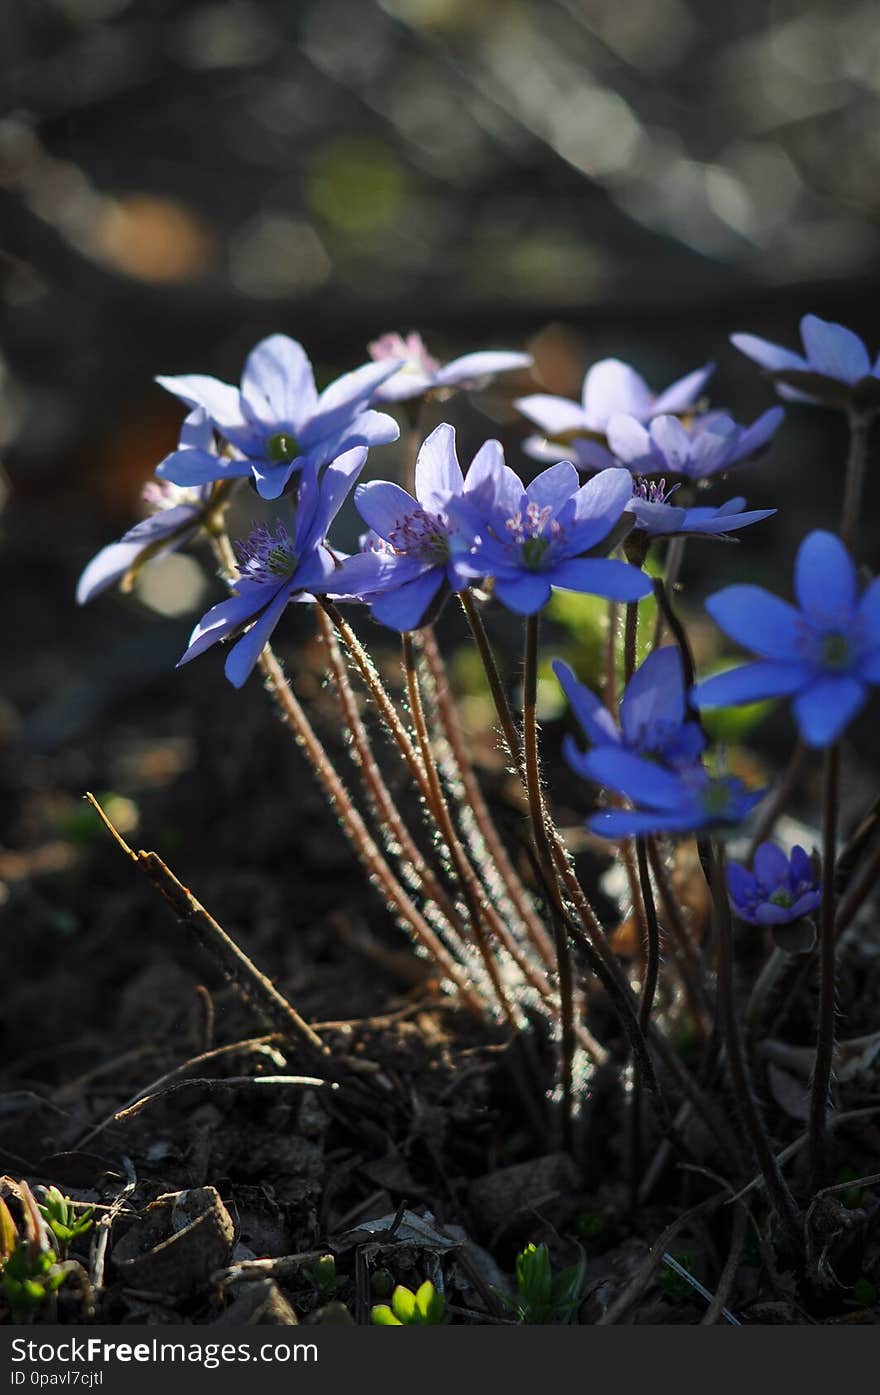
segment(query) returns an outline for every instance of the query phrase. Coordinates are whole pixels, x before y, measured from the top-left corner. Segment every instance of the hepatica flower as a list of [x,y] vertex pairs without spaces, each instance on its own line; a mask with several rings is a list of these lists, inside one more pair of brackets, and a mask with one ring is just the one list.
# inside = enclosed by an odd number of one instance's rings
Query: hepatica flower
[[415,472],[415,497],[393,482],[373,481],[359,486],[355,493],[355,505],[370,529],[363,552],[346,560],[335,579],[335,594],[362,599],[371,605],[373,617],[401,633],[418,627],[445,587],[455,592],[465,589],[475,576],[468,562],[472,538],[449,513],[453,500],[468,500],[485,479],[485,462],[502,448],[496,441],[486,442],[476,456],[465,479],[456,455],[454,429],[444,422],[425,440],[418,454]]
[[231,597],[210,609],[193,631],[188,647],[177,666],[185,664],[219,641],[238,636],[225,661],[225,675],[235,687],[243,686],[289,601],[309,599],[332,588],[337,563],[325,542],[327,531],[366,461],[367,449],[360,446],[341,455],[319,476],[316,467],[305,471],[301,477],[292,537],[282,523],[258,526],[246,541],[236,546],[240,575]]
[[641,571],[623,562],[599,556],[583,555],[603,546],[610,547],[615,529],[631,497],[631,479],[625,470],[612,468],[600,472],[581,487],[575,465],[565,460],[543,471],[526,487],[512,469],[505,465],[500,446],[482,457],[476,477],[477,460],[469,473],[470,498],[455,505],[456,514],[473,534],[473,548],[468,562],[473,574],[493,579],[495,595],[510,609],[522,615],[533,615],[548,602],[553,587],[593,594],[620,601],[638,601],[651,591],[651,582]]
[[496,373],[528,368],[534,363],[531,355],[509,351],[481,351],[468,354],[442,364],[429,353],[420,335],[411,331],[405,338],[398,334],[385,334],[369,345],[370,356],[376,363],[397,362],[397,370],[377,387],[373,399],[378,402],[401,402],[455,388],[474,389],[486,385]]
[[737,917],[752,925],[770,927],[780,948],[793,952],[809,950],[815,941],[815,927],[807,920],[820,906],[822,893],[819,872],[813,860],[801,846],[795,846],[789,857],[774,843],[764,842],[756,850],[751,871],[740,863],[732,862],[726,867],[730,902]]
[[157,382],[192,407],[202,407],[216,430],[234,451],[229,459],[178,450],[164,460],[155,473],[179,485],[195,485],[222,478],[253,477],[260,497],[278,499],[296,472],[315,470],[353,448],[388,443],[398,438],[400,429],[389,415],[368,408],[377,388],[401,366],[397,359],[367,364],[335,380],[319,396],[312,368],[301,344],[278,333],[260,342],[247,357],[240,389],[203,374],[156,378]]
[[803,355],[752,334],[736,333],[730,336],[733,345],[768,372],[781,396],[790,400],[848,408],[853,407],[868,410],[880,408],[880,356],[872,362],[865,344],[855,333],[841,325],[807,314],[800,322]]
[[[219,508],[224,492],[221,485],[207,483],[188,488],[179,487],[166,482],[151,482],[144,489],[144,499],[152,513],[124,534],[122,538],[102,549],[88,564],[78,582],[76,596],[78,603],[83,604],[118,583],[129,590],[138,572],[146,563],[180,549],[195,538],[211,513]],[[186,418],[181,430],[178,453],[192,452],[202,455],[213,455],[216,465],[212,427],[205,413],[198,408]]]
[[[570,704],[574,716],[593,748],[606,747],[613,750],[630,752],[673,768],[684,768],[697,762],[705,746],[705,737],[698,723],[687,714],[684,676],[679,649],[671,645],[654,650],[639,667],[627,685],[621,700],[619,726],[606,706],[591,690],[579,682],[568,665],[557,659],[553,664],[554,672]],[[564,752],[568,762],[578,774],[590,774],[584,767],[587,758],[570,736],[565,741]]]
[[763,796],[764,790],[749,791],[739,778],[712,774],[698,763],[673,770],[626,750],[603,746],[595,748],[582,758],[581,772],[604,788],[624,796],[634,805],[632,809],[604,810],[594,814],[587,820],[589,829],[601,836],[619,838],[655,833],[688,833],[714,829],[721,830],[739,826]]
[[608,442],[615,459],[639,476],[659,474],[676,475],[698,482],[751,459],[766,448],[784,417],[784,409],[777,407],[764,412],[749,428],[739,425],[726,413],[710,412],[685,425],[672,415],[659,415],[646,425],[631,415],[615,414],[608,423]]
[[518,399],[515,404],[522,414],[535,424],[542,434],[527,438],[523,447],[532,458],[553,462],[570,455],[581,469],[602,469],[615,464],[605,439],[609,421],[615,414],[625,414],[645,423],[657,415],[687,413],[693,410],[715,366],[710,363],[678,380],[660,394],[654,394],[642,377],[629,365],[616,359],[605,359],[594,364],[585,376],[580,403],[550,394],[535,394]]
[[798,551],[795,569],[796,607],[755,585],[732,585],[708,598],[705,606],[721,629],[739,644],[759,656],[756,661],[706,679],[695,688],[694,701],[704,707],[735,705],[784,696],[792,698],[794,714],[803,740],[811,747],[824,748],[835,742],[866,701],[870,685],[880,684],[880,578],[874,580],[859,598],[854,563],[839,537],[819,529],[806,536]]
[[702,536],[724,536],[741,528],[763,520],[775,513],[776,509],[745,510],[745,498],[736,497],[719,506],[680,507],[669,502],[679,485],[667,488],[665,478],[653,482],[638,477],[633,483],[633,496],[626,510],[634,515],[637,529],[650,537],[673,536],[679,534],[690,534]]

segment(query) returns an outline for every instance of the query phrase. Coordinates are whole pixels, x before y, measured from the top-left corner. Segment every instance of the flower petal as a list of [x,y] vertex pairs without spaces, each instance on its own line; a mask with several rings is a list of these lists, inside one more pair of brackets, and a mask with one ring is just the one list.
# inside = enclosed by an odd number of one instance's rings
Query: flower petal
[[783,369],[808,370],[809,364],[802,356],[786,348],[749,333],[735,333],[730,335],[730,340],[733,345],[753,361],[770,372]]
[[441,423],[425,440],[419,449],[415,470],[415,494],[420,503],[430,511],[439,511],[444,508],[450,497],[462,493],[464,480],[461,468],[457,458],[454,427],[447,423]]
[[823,320],[808,313],[801,321],[800,329],[805,351],[810,367],[822,374],[851,385],[871,373],[871,362],[864,343],[855,333],[841,325]]
[[793,606],[761,587],[749,584],[728,586],[708,597],[704,606],[716,623],[728,636],[747,649],[769,659],[800,662],[801,617]]
[[620,705],[621,728],[628,744],[633,745],[638,741],[647,727],[657,722],[681,724],[685,717],[685,698],[684,675],[680,652],[676,645],[667,645],[653,651],[636,670],[626,687]]
[[634,602],[642,599],[652,592],[651,579],[637,568],[619,560],[603,558],[577,558],[560,562],[543,573],[554,586],[623,602]]
[[442,386],[465,385],[473,381],[491,377],[497,373],[530,368],[534,361],[531,355],[512,351],[477,351],[459,357],[445,364],[436,372],[435,381]]
[[756,876],[763,890],[770,892],[787,883],[789,871],[789,860],[778,845],[768,841],[759,845],[754,854],[753,865]]
[[716,368],[714,362],[709,362],[702,368],[689,373],[672,384],[654,400],[652,414],[660,414],[669,413],[677,415],[687,412],[693,407]]
[[614,457],[635,473],[650,473],[662,466],[647,428],[633,416],[616,414],[610,417],[607,424],[607,434],[609,446]]
[[809,684],[812,674],[806,666],[792,663],[761,660],[717,674],[697,684],[692,693],[692,700],[697,707],[714,707],[745,704],[794,694]]
[[366,524],[384,539],[389,540],[392,532],[402,524],[404,520],[419,509],[418,502],[400,486],[391,481],[370,481],[358,486],[354,496],[356,508]]
[[866,702],[868,694],[866,686],[857,679],[849,676],[821,678],[795,699],[793,706],[801,737],[813,749],[823,749],[834,743]]
[[799,603],[809,619],[844,624],[850,620],[856,605],[857,581],[855,567],[848,551],[838,536],[824,530],[814,530],[804,539],[799,548],[795,566],[795,592]]
[[634,754],[619,746],[604,745],[596,747],[588,753],[586,768],[590,777],[600,786],[624,795],[635,803],[669,811],[677,811],[690,802],[688,791],[676,776],[653,762]]
[[601,699],[577,679],[573,671],[566,663],[558,659],[553,661],[553,671],[563,690],[572,710],[573,715],[589,740],[594,744],[612,743],[616,745],[620,743],[620,734],[612,715]]
[[[310,419],[302,430],[301,438],[305,445],[338,432],[365,408],[379,386],[400,369],[402,362],[394,359],[367,363],[335,380],[321,393]],[[351,444],[369,444],[369,441],[357,440]],[[382,414],[387,422],[393,420]]]
[[242,395],[247,414],[269,430],[277,432],[289,427],[296,434],[315,411],[317,396],[311,364],[302,345],[286,335],[274,334],[259,342],[247,357],[242,378]]
[[234,644],[227,657],[224,667],[224,671],[229,681],[238,689],[242,686],[252,671],[290,599],[292,588],[289,583],[282,588],[243,637]]
[[587,821],[588,828],[599,836],[615,839],[636,837],[642,834],[689,833],[703,822],[691,807],[686,812],[681,813],[658,811],[647,812],[639,810],[608,810],[592,815]]
[[373,617],[381,623],[402,633],[415,629],[422,623],[425,613],[439,590],[444,578],[445,568],[433,566],[414,579],[376,599],[371,608]]
[[627,469],[619,468],[609,468],[600,472],[578,489],[574,497],[574,522],[569,532],[569,542],[572,549],[578,552],[587,551],[608,535],[620,519],[632,497],[632,477]]
[[275,594],[271,588],[254,583],[240,582],[235,594],[211,608],[201,619],[192,631],[187,648],[176,667],[184,665],[255,616],[270,602]]
[[513,405],[529,420],[539,427],[548,437],[561,436],[571,433],[590,429],[587,417],[581,405],[571,400],[549,394],[532,394],[515,400]]
[[583,408],[587,419],[593,429],[603,430],[613,414],[624,413],[645,421],[650,416],[654,407],[654,396],[644,379],[629,365],[615,358],[609,358],[593,364],[585,378],[582,391]]
[[516,576],[496,580],[493,593],[507,608],[521,615],[530,615],[540,611],[550,598],[551,586],[545,575],[522,573]]
[[573,496],[579,487],[579,477],[576,469],[570,461],[563,460],[551,466],[533,479],[526,488],[527,502],[536,504],[542,508],[548,505],[556,514],[564,503]]

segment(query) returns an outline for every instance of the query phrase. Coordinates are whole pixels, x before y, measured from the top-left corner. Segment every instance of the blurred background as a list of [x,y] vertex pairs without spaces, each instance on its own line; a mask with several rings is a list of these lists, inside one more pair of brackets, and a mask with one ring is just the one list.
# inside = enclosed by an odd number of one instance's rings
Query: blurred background
[[[726,343],[730,330],[749,329],[794,345],[798,318],[807,310],[848,323],[880,347],[880,26],[875,3],[834,0],[716,5],[677,0],[32,0],[0,7],[0,424],[4,622],[0,756],[3,820],[0,889],[29,929],[74,933],[88,918],[62,878],[83,830],[78,796],[87,784],[112,791],[131,827],[158,789],[174,793],[150,820],[150,837],[195,859],[214,801],[251,798],[255,778],[275,779],[278,750],[252,713],[260,694],[232,695],[210,658],[177,675],[172,669],[196,610],[219,595],[194,562],[181,557],[133,598],[106,597],[83,612],[72,603],[76,577],[91,554],[136,518],[141,485],[176,440],[180,409],[151,382],[155,372],[203,371],[236,381],[245,352],[266,332],[285,331],[307,344],[322,382],[365,359],[367,342],[383,331],[420,329],[439,358],[480,347],[530,348],[536,370],[501,381],[489,395],[436,410],[458,424],[465,454],[489,434],[501,434],[515,464],[524,429],[509,400],[536,388],[576,395],[588,363],[610,353],[633,361],[656,387],[714,357],[713,399],[749,421],[774,400],[769,384]],[[739,548],[693,547],[689,581],[744,574],[786,587],[797,538],[838,513],[845,446],[844,424],[820,409],[794,408],[771,456],[740,473],[752,505],[786,504],[780,517],[745,534]],[[248,845],[240,824],[229,849],[245,872],[290,852],[273,818]],[[221,767],[209,748],[233,730],[242,749]],[[880,562],[876,530],[863,530],[865,560]],[[392,448],[370,460],[374,473],[396,467]],[[764,728],[766,742],[791,732],[782,718]],[[238,898],[244,918],[255,917],[252,886]],[[320,869],[326,845],[299,854]],[[880,493],[872,477],[867,510],[873,520]],[[214,848],[204,875],[223,877]]]

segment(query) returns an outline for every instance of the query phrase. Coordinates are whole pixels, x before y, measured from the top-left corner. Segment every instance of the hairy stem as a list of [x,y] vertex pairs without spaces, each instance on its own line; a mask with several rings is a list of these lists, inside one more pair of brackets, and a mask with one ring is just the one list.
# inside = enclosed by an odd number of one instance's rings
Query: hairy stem
[[788,1241],[797,1254],[802,1247],[801,1220],[797,1206],[782,1173],[768,1136],[753,1092],[740,1034],[736,1005],[733,972],[733,940],[731,916],[726,884],[723,847],[719,842],[711,852],[712,869],[711,884],[715,914],[718,948],[717,978],[718,982],[718,1009],[737,1110],[749,1137],[772,1204]]
[[502,1014],[515,1030],[519,1025],[502,983],[498,964],[487,936],[485,922],[491,922],[491,908],[482,900],[477,879],[458,838],[451,820],[433,754],[419,686],[415,649],[411,632],[402,636],[403,659],[410,710],[430,789],[430,807],[439,831],[447,845],[467,906],[478,949],[491,980]]
[[[523,747],[525,780],[535,845],[545,880],[554,887],[556,882],[552,852],[547,828],[540,774],[537,721],[537,679],[539,622],[537,614],[525,619],[523,710]],[[560,998],[562,1043],[561,1080],[564,1120],[569,1128],[573,1110],[573,1069],[575,1038],[573,966],[565,921],[557,906],[555,897],[551,897],[551,911],[556,951]]]

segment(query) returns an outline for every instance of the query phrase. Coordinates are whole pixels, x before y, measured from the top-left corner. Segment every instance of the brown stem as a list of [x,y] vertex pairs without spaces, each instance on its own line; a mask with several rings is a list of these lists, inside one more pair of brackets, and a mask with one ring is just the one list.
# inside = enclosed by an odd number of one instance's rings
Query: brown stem
[[460,600],[472,632],[485,673],[513,768],[518,771],[521,766],[521,742],[519,733],[501,676],[498,670],[493,651],[478,608],[470,592],[466,590],[460,593]]
[[[525,618],[525,634],[523,705],[523,747],[525,780],[534,839],[539,861],[548,884],[555,886],[556,881],[551,847],[548,835],[540,775],[537,723],[537,683],[539,622],[537,614]],[[561,1082],[565,1128],[570,1129],[573,1110],[573,1069],[575,1038],[574,1021],[574,988],[573,967],[565,922],[556,905],[555,897],[551,897],[551,911],[556,951],[560,997],[562,1041]]]
[[834,1051],[835,1001],[835,910],[834,875],[837,835],[839,768],[839,746],[834,745],[826,753],[823,834],[822,894],[819,935],[820,974],[815,1066],[812,1080],[809,1123],[811,1178],[814,1191],[824,1184],[827,1164],[826,1135],[826,1120]]
[[[464,1003],[481,1017],[485,1012],[485,1005],[462,971],[401,885],[368,830],[349,793],[295,696],[271,647],[267,645],[260,655],[259,666],[267,686],[283,718],[288,721],[331,806],[336,810],[343,831],[370,880],[379,888],[388,903],[417,940],[457,989]],[[224,575],[228,581],[234,580],[237,573],[235,557],[227,535],[223,533],[212,538],[212,544]]]
[[733,976],[732,923],[725,876],[723,847],[719,842],[712,851],[711,885],[715,914],[718,948],[717,978],[718,982],[718,1009],[737,1109],[751,1141],[770,1198],[789,1243],[797,1254],[802,1248],[801,1220],[796,1203],[784,1178],[771,1145],[753,1093],[739,1030]]
[[490,866],[497,870],[504,891],[534,946],[547,966],[552,967],[555,962],[552,943],[536,911],[529,894],[511,862],[488,807],[469,756],[451,692],[446,669],[431,627],[421,631],[422,648],[434,686],[440,723],[452,754],[467,804],[486,847]]
[[502,983],[498,964],[488,940],[484,921],[491,921],[491,908],[482,901],[476,876],[459,841],[450,817],[432,750],[419,687],[415,650],[412,635],[406,632],[402,637],[403,661],[411,715],[430,789],[430,808],[438,828],[447,846],[466,901],[476,942],[503,1014],[511,1026],[517,1029],[519,1025]]

